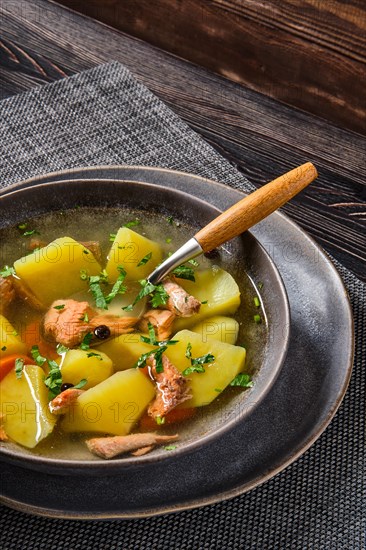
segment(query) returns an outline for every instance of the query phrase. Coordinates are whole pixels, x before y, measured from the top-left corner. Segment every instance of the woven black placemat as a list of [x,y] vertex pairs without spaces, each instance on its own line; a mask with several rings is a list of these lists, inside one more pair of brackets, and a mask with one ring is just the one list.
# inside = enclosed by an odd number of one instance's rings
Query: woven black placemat
[[[226,502],[172,515],[139,520],[102,522],[83,522],[32,517],[1,506],[0,549],[4,550],[159,549],[187,550],[192,549],[361,549],[366,548],[365,459],[365,361],[366,347],[363,332],[365,326],[366,302],[365,285],[347,270],[337,264],[350,295],[356,322],[356,361],[349,389],[339,411],[323,435],[300,459],[270,481],[246,494]],[[2,101],[0,105],[0,187],[46,172],[92,165],[128,164],[165,167],[197,174],[246,191],[254,189],[248,181],[144,87],[137,82],[124,67],[117,63],[112,63]]]

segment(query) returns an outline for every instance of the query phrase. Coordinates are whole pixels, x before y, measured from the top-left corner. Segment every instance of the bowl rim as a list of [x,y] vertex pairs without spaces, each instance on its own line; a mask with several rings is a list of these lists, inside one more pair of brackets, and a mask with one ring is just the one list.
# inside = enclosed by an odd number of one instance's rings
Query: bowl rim
[[[249,416],[268,394],[276,380],[284,363],[290,340],[290,308],[286,288],[274,261],[252,232],[247,231],[255,242],[271,268],[281,294],[280,299],[282,303],[285,315],[283,322],[286,331],[281,342],[282,346],[276,365],[256,401],[243,412],[238,415],[234,415],[227,423],[198,438],[162,455],[149,454],[138,457],[123,456],[108,460],[101,459],[85,460],[54,458],[41,455],[22,454],[22,447],[18,444],[16,449],[8,449],[4,446],[0,445],[0,457],[15,464],[26,465],[33,469],[64,470],[76,472],[106,469],[111,472],[122,467],[151,464],[159,460],[169,460],[195,451],[201,447],[210,443],[225,433],[229,432],[237,423],[242,421]],[[218,213],[222,211],[214,205],[180,189],[170,188],[154,183],[140,182],[126,179],[102,178],[95,177],[87,179],[81,178],[37,182],[37,179],[56,176],[61,172],[54,172],[19,182],[0,190],[0,198],[14,198],[20,196],[25,192],[39,190],[43,188],[54,188],[62,184],[66,185],[72,183],[78,185],[93,184],[97,181],[109,185],[123,185],[127,183],[136,186],[140,186],[187,199],[210,208]],[[247,401],[254,390],[250,389],[245,392],[243,400]],[[223,186],[223,184],[207,179],[205,181]],[[176,173],[184,176],[191,175],[181,172]],[[192,176],[201,179],[206,179],[193,175]],[[88,167],[92,170],[97,167]],[[173,171],[166,169],[167,173]],[[270,345],[267,340],[266,346]],[[260,373],[261,366],[257,372]]]

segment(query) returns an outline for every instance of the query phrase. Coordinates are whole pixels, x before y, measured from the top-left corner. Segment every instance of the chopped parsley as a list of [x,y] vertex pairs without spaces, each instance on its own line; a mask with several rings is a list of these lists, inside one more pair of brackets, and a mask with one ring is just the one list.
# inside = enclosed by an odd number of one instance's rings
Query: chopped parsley
[[217,388],[215,388],[214,391],[218,393],[220,393],[224,390]]
[[84,254],[88,255],[90,252],[86,249],[84,249],[83,252]]
[[172,242],[172,238],[166,238],[166,240],[165,240],[167,244],[170,244]]
[[106,297],[105,300],[108,305],[113,299],[114,299],[117,294],[123,294],[127,291],[127,287],[123,285],[125,279],[127,274],[125,270],[122,266],[118,265],[117,270],[119,271],[119,275],[110,292]]
[[190,281],[195,282],[194,270],[191,267],[183,265],[180,265],[172,271],[172,274],[177,278],[185,279]]
[[155,370],[158,374],[164,371],[162,360],[162,355],[166,350],[168,346],[165,342],[159,342],[160,345],[156,348],[144,354],[142,354],[134,365],[134,368],[144,368],[149,357],[153,356],[156,362]]
[[2,352],[6,351],[7,347],[5,346],[4,345],[1,349],[1,351],[4,351]]
[[102,273],[101,275],[91,276],[89,278],[89,289],[93,296],[95,301],[96,307],[103,309],[108,309],[107,303],[100,285],[106,282],[105,278]]
[[[190,358],[191,366],[187,368],[182,372],[183,376],[187,376],[193,373],[204,373],[205,369],[203,365],[214,362],[216,358],[211,354],[206,354],[202,356],[195,358],[191,358],[191,349],[189,349],[187,344],[186,357]],[[190,354],[187,357],[187,351]]]
[[18,336],[19,334],[17,330],[14,330],[14,332],[13,330],[11,334],[14,336]]
[[56,348],[56,350],[57,354],[61,356],[65,353],[69,351],[69,348],[61,344],[58,344]]
[[43,366],[43,364],[48,360],[40,354],[39,348],[37,345],[33,345],[31,349],[31,354],[33,359],[36,363],[39,366]]
[[187,261],[189,262],[187,263],[189,263],[195,267],[198,267],[199,265],[199,264],[195,259],[191,259]]
[[258,285],[257,284],[259,290],[261,290],[263,288],[264,284],[265,283],[259,282]]
[[[47,359],[40,354],[39,347],[35,344],[31,349],[31,353],[32,357],[38,366],[43,366],[46,362],[50,370],[49,371],[46,377],[45,375],[44,382],[49,390],[49,399],[51,400],[55,397],[61,392],[62,380],[62,376],[60,368],[56,361]],[[62,346],[57,346],[57,351],[58,353]]]
[[87,280],[88,278],[88,274],[86,270],[82,269],[80,271],[80,279],[83,280]]
[[165,418],[160,416],[158,416],[157,415],[156,420],[157,425],[163,425],[165,422]]
[[87,313],[85,313],[78,319],[86,323],[89,323],[89,317]]
[[27,227],[27,223],[22,223],[17,226],[19,230],[25,230]]
[[260,301],[258,297],[256,295],[253,299],[253,300],[255,307],[259,308],[260,306]]
[[137,218],[134,220],[130,221],[123,225],[123,227],[129,228],[134,227],[140,224],[140,220]]
[[19,379],[21,378],[24,366],[24,360],[20,358],[16,358],[15,363],[15,370],[16,378]]
[[49,369],[48,375],[45,377],[44,382],[47,387],[48,387],[49,391],[49,399],[51,400],[55,397],[61,393],[62,379],[62,375],[59,366],[55,361],[51,360],[47,360],[48,365]]
[[169,451],[175,450],[178,447],[175,445],[167,445],[169,446],[165,446],[164,449],[164,450]]
[[255,323],[260,324],[262,321],[261,316],[259,314],[255,314],[253,318]]
[[53,309],[59,310],[63,310],[65,308],[65,304],[61,304],[63,305],[54,306]]
[[173,225],[174,221],[174,220],[173,216],[168,216],[166,219],[169,224]]
[[202,306],[203,305],[208,304],[208,300],[203,300],[205,301],[201,301]]
[[149,295],[150,297],[152,308],[156,308],[167,303],[169,296],[162,284],[155,285],[151,283],[145,279],[139,281],[142,288],[131,305],[121,308],[127,311],[131,311],[138,301]]
[[90,349],[90,344],[93,337],[93,333],[89,332],[84,336],[84,337],[80,345],[80,349],[86,351]]
[[73,389],[80,389],[86,385],[88,381],[86,380],[88,379],[81,379],[79,383],[73,386]]
[[28,237],[33,235],[35,234],[39,234],[39,232],[34,229],[32,230],[25,231],[22,235],[25,237]]
[[231,381],[230,385],[233,386],[238,386],[246,388],[252,387],[254,384],[250,375],[248,374],[240,373]]
[[103,360],[102,356],[98,353],[93,352],[89,352],[88,354],[87,352],[87,356],[88,358],[92,357],[96,357],[101,361]]
[[188,342],[185,354],[186,359],[187,357],[189,360],[192,356],[191,352],[192,346],[190,342]]
[[7,265],[5,265],[1,271],[0,269],[0,276],[4,278],[14,275],[16,273],[14,268]]
[[144,265],[152,258],[152,252],[150,252],[144,256],[139,262],[137,265],[137,267]]
[[110,233],[109,236],[109,240],[110,242],[114,242],[115,238],[116,238],[116,234],[114,233]]

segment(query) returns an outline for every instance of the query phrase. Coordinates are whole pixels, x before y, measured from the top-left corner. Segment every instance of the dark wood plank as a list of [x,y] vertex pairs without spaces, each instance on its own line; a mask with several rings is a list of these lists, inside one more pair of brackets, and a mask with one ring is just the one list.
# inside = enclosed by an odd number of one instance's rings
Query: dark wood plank
[[365,280],[366,246],[364,237],[366,216],[364,171],[366,150],[366,139],[359,135],[340,128],[242,87],[212,73],[176,58],[137,40],[89,19],[75,14],[50,2],[30,0],[26,18],[11,7],[2,8],[2,41],[4,45],[0,51],[1,93],[3,97],[93,66],[116,58],[133,71],[135,75],[236,166],[257,186],[307,160],[314,161],[320,172],[319,179],[291,203],[284,210],[337,258]]
[[366,4],[361,0],[328,0],[321,2],[316,0],[271,0],[260,2],[249,0],[167,0],[93,0],[86,2],[82,0],[59,0],[64,4],[193,62],[208,68],[232,80],[292,105],[324,117],[349,129],[366,133],[366,99],[364,85],[366,78]]

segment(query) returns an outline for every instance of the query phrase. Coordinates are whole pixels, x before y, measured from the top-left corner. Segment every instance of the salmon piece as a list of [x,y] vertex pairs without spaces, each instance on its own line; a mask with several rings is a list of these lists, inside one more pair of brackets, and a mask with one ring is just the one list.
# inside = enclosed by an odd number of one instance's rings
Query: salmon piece
[[13,285],[17,296],[22,300],[28,304],[29,306],[38,311],[45,311],[45,306],[35,297],[33,293],[28,287],[20,278],[14,277],[13,280]]
[[43,325],[46,339],[51,339],[70,348],[78,346],[82,341],[84,337],[87,333],[93,332],[95,328],[101,325],[106,325],[110,330],[112,336],[116,336],[133,331],[133,327],[137,322],[139,318],[127,317],[120,317],[112,315],[100,315],[89,306],[88,302],[80,302],[70,299],[58,300],[53,303],[45,316]]
[[156,385],[156,397],[149,406],[148,411],[149,416],[155,419],[158,417],[162,418],[179,404],[191,398],[191,394],[187,384],[187,380],[170,361],[164,354],[162,356],[163,372],[156,372],[156,360],[152,355],[148,358],[146,363],[149,369],[149,372]]
[[14,277],[0,277],[0,311],[2,312],[6,310],[15,298],[15,290],[13,280],[14,282]]
[[[58,300],[53,303],[44,318],[44,331],[46,339],[50,338],[67,347],[74,347],[80,344],[86,334],[91,331],[90,321],[96,314],[93,309],[89,306],[88,302],[80,302],[70,299]],[[88,321],[85,321],[85,315]]]
[[4,425],[4,421],[5,417],[3,414],[0,414],[0,441],[7,441],[8,439],[8,437],[5,431]]
[[144,314],[140,320],[139,326],[139,330],[146,332],[148,331],[148,323],[152,324],[156,332],[158,340],[168,340],[172,332],[172,326],[174,319],[175,321],[176,315],[172,311],[166,310],[151,309]]
[[69,409],[76,401],[79,396],[85,391],[81,389],[70,388],[62,392],[51,401],[49,403],[49,409],[52,414],[59,415],[65,414]]
[[86,441],[87,446],[91,452],[103,458],[108,459],[112,458],[118,455],[143,449],[147,447],[153,447],[157,445],[169,443],[173,442],[179,439],[178,434],[169,436],[164,436],[153,433],[141,433],[137,434],[132,434],[125,436],[117,436],[97,438],[91,439]]
[[135,451],[131,453],[131,455],[136,456],[142,456],[150,452],[154,449],[154,446],[152,445],[149,446],[140,448]]
[[189,317],[199,312],[201,306],[201,302],[186,292],[181,286],[171,279],[167,278],[161,283],[169,296],[165,309],[169,310],[179,317]]

